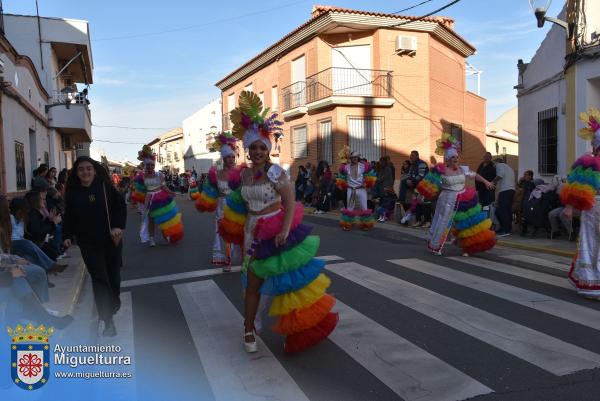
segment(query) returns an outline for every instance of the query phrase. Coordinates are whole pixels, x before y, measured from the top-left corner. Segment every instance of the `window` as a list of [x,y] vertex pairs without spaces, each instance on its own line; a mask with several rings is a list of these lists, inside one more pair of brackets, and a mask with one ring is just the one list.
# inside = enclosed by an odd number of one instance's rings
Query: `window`
[[277,111],[278,109],[278,90],[277,86],[273,86],[271,89],[271,107],[272,111]]
[[328,162],[330,165],[333,164],[332,137],[331,129],[332,125],[331,120],[323,121],[319,122],[318,151],[318,161],[324,160]]
[[259,96],[259,98],[261,101],[263,105],[263,107],[265,107],[264,92],[260,92],[258,96]]
[[503,147],[503,152],[502,153],[505,157],[507,154],[507,148],[505,147]]
[[249,92],[253,91],[253,84],[251,83],[246,86],[244,88],[245,91],[251,91]]
[[360,153],[362,157],[367,159],[369,161],[375,161],[379,160],[381,153],[380,147],[382,138],[381,119],[369,119],[350,117],[348,122],[350,142],[349,145],[352,150]]
[[235,107],[235,93],[231,93],[233,94],[228,95],[227,102],[227,108],[228,112],[231,112]]
[[26,178],[25,161],[24,148],[24,144],[19,142],[15,142],[15,152],[16,168],[17,186],[17,190],[26,190]]
[[557,107],[538,112],[538,169],[540,174],[557,174]]
[[297,159],[300,158],[307,158],[307,125],[302,125],[304,126],[294,127],[292,130],[293,158]]
[[44,160],[45,164],[49,166],[50,165],[49,160],[49,152],[45,151],[44,154]]
[[458,151],[462,153],[464,150],[463,135],[462,126],[457,124],[452,123],[450,126],[450,134],[456,138],[459,142],[459,147]]

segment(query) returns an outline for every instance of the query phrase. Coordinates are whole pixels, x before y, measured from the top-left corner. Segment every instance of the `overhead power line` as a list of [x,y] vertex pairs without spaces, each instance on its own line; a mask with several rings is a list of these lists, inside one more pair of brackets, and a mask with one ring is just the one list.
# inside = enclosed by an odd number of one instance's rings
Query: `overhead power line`
[[392,27],[396,27],[408,24],[422,19],[433,15],[450,7],[461,1],[462,0],[455,0],[431,12],[426,14],[419,17],[415,20],[411,20],[405,21],[401,23],[390,26]]
[[135,142],[117,141],[108,140],[98,139],[93,139],[93,142],[111,143],[114,144],[124,144],[139,145],[143,145],[147,143],[145,142]]
[[398,14],[415,8],[430,2],[434,0],[426,0],[419,3],[401,10],[394,12],[394,14]]
[[161,35],[170,33],[199,28],[231,21],[242,18],[244,18],[266,13],[277,10],[293,6],[298,4],[307,2],[309,0],[301,0],[281,5],[277,7],[272,7],[258,11],[221,19],[218,19],[204,23],[174,28],[158,31],[135,34],[119,36],[94,39],[93,42],[130,39],[151,36]]
[[109,125],[102,125],[92,124],[92,126],[100,128],[109,128],[120,129],[141,130],[170,130],[175,129],[172,127],[168,128],[164,127],[131,127],[127,126]]

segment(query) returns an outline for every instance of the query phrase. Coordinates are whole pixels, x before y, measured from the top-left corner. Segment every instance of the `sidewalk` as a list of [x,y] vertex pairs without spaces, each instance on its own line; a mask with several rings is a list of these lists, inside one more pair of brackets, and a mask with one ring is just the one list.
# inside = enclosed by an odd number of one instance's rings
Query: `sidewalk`
[[73,245],[67,252],[68,257],[59,261],[59,263],[67,263],[68,267],[61,273],[49,276],[49,281],[56,286],[49,289],[50,302],[45,303],[45,307],[61,316],[68,314],[72,314],[81,294],[81,290],[85,281],[87,273],[79,248]]
[[[498,238],[497,246],[512,248],[544,253],[572,258],[576,251],[576,242],[572,242],[562,239],[556,239],[552,240],[539,237],[534,238],[528,237],[522,237],[518,234],[513,234],[506,237]],[[411,228],[397,224],[393,221],[389,221],[384,223],[376,223],[375,228],[384,229],[403,233],[404,234],[420,238],[425,238],[427,229],[421,228]],[[326,218],[332,220],[338,220],[340,212],[337,209],[324,214],[313,214],[314,208],[305,207],[305,214],[312,217],[319,218]]]

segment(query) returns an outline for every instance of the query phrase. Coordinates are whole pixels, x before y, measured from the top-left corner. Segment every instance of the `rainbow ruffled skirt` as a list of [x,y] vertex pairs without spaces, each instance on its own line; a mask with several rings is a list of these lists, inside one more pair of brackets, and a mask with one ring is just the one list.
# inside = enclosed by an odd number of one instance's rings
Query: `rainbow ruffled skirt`
[[182,221],[182,216],[178,209],[173,196],[164,190],[162,190],[153,195],[150,202],[149,211],[150,218],[152,218],[155,224],[159,226],[164,237],[170,244],[174,244],[178,242],[183,238],[184,232]]

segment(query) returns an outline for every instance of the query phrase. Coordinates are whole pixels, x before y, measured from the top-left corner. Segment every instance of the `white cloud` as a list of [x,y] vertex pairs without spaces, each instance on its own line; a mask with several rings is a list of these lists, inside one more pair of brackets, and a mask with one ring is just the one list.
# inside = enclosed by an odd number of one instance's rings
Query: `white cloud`
[[103,85],[118,86],[122,86],[127,84],[128,83],[124,80],[109,78],[100,77],[96,77],[95,80],[94,84],[97,85]]

